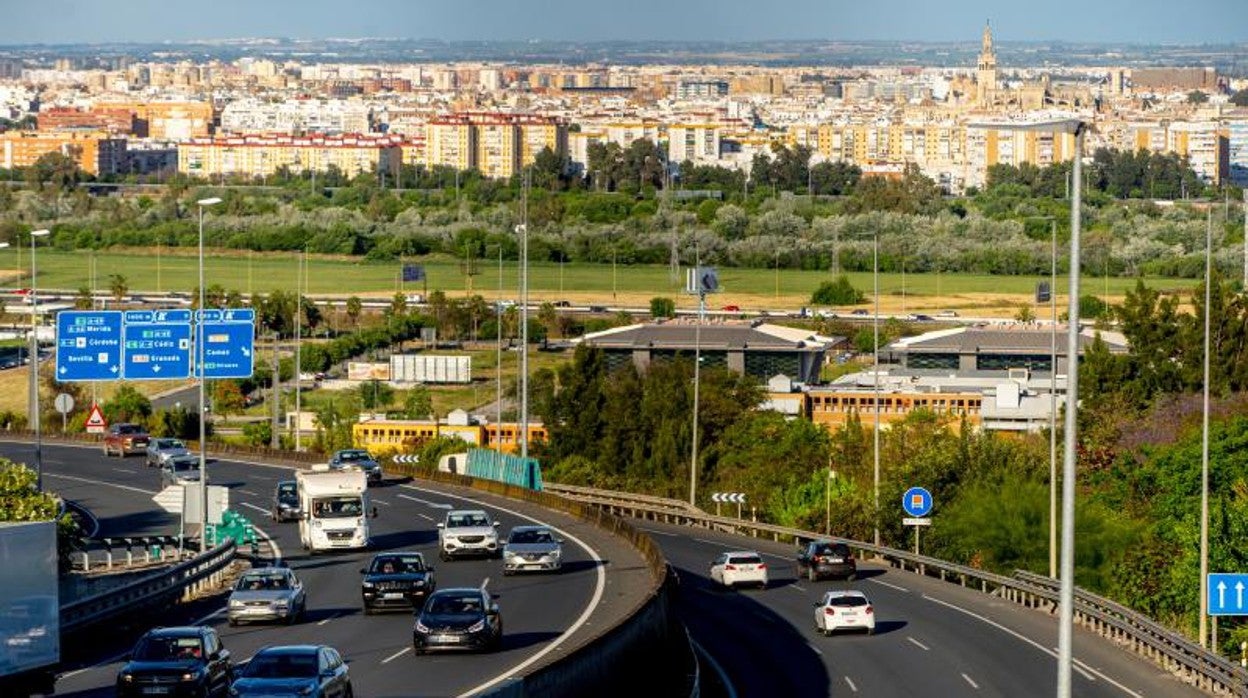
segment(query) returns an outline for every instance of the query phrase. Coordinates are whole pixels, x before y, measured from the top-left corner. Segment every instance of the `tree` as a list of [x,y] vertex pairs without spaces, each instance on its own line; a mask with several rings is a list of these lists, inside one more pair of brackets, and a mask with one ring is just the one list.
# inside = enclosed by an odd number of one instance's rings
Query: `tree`
[[1204,91],[1195,90],[1187,94],[1187,102],[1190,104],[1203,104],[1209,102],[1209,96]]
[[864,294],[853,287],[846,275],[842,274],[834,281],[823,281],[811,296],[811,303],[815,305],[851,305],[862,303],[865,299]]
[[84,285],[79,288],[74,300],[74,307],[78,310],[88,310],[92,308],[93,304],[93,295],[91,289]]
[[387,407],[392,403],[394,395],[394,389],[386,382],[375,379],[363,382],[356,388],[356,394],[363,409],[375,411]]
[[433,413],[433,406],[431,393],[426,386],[420,385],[408,391],[403,403],[403,412],[404,418],[413,420],[426,419]]
[[1035,313],[1031,306],[1023,304],[1025,305],[1020,305],[1014,317],[1017,322],[1024,323],[1029,323],[1034,322],[1036,318]]
[[1230,98],[1230,102],[1235,106],[1244,107],[1248,106],[1248,88],[1237,90]]
[[26,176],[31,183],[41,185],[49,182],[60,189],[72,189],[83,177],[83,172],[79,169],[77,161],[71,156],[57,152],[48,152],[38,158],[32,166],[27,169]]
[[240,414],[247,405],[238,380],[215,380],[212,384],[212,404],[215,411],[221,415]]
[[152,406],[150,400],[131,385],[123,384],[101,408],[106,418],[110,423],[123,422],[144,422],[152,413]]
[[36,490],[37,473],[24,465],[16,463],[6,458],[0,457],[0,522],[23,522],[52,520],[56,517],[57,507],[57,500],[52,494]]
[[129,289],[127,277],[120,274],[113,274],[109,276],[110,291],[114,300],[119,303],[123,301]]
[[361,299],[357,296],[351,295],[346,302],[346,312],[353,327],[358,327],[359,319],[363,309],[363,305]]
[[655,297],[650,300],[650,313],[652,317],[656,319],[663,318],[670,318],[675,316],[675,303],[673,299],[665,297]]
[[391,302],[386,311],[389,316],[394,317],[405,315],[407,311],[407,306],[406,295],[400,292],[396,292],[392,297]]

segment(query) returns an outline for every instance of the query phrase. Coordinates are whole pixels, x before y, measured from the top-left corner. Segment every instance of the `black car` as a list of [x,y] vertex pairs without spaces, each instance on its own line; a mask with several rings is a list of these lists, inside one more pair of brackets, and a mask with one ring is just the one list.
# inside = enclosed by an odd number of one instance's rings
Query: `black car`
[[298,520],[302,517],[301,505],[296,481],[282,481],[277,483],[274,493],[271,514],[272,521],[279,521]]
[[811,541],[799,549],[797,557],[797,572],[799,577],[804,576],[812,582],[825,577],[842,577],[850,581],[856,579],[856,562],[849,547],[843,542],[825,541]]
[[228,650],[224,649],[215,630],[207,627],[170,627],[150,630],[138,641],[118,674],[115,694],[120,697],[156,695],[201,698],[227,695],[233,678],[233,668]]
[[395,608],[420,609],[428,596],[434,592],[436,585],[432,567],[426,565],[422,554],[417,552],[388,552],[375,555],[368,567],[359,571],[364,575],[362,582],[362,601],[364,613],[368,614],[377,609]]
[[457,588],[438,591],[428,597],[422,609],[417,616],[413,631],[413,650],[419,655],[431,650],[447,649],[454,650],[496,650],[501,647],[503,624],[500,610],[489,593],[479,588]]
[[344,449],[336,452],[331,459],[329,464],[331,469],[336,469],[352,467],[360,469],[364,471],[369,484],[381,482],[383,473],[380,465],[366,449]]

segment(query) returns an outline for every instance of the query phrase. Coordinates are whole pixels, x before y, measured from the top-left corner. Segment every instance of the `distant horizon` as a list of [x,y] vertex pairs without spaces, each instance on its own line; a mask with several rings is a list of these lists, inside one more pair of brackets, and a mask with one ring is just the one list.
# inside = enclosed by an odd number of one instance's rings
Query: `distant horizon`
[[1243,0],[1193,0],[1180,7],[1169,0],[1049,0],[1040,13],[1033,6],[982,0],[878,0],[866,8],[839,0],[774,0],[763,13],[752,0],[633,0],[626,5],[590,0],[543,0],[539,3],[519,3],[514,0],[477,0],[449,5],[441,0],[358,0],[347,7],[333,0],[218,0],[208,6],[189,0],[47,0],[8,6],[0,30],[0,46],[191,43],[276,38],[311,41],[380,39],[496,42],[563,41],[593,43],[619,41],[704,42],[814,41],[946,43],[977,41],[986,21],[991,21],[997,42],[1026,44],[1051,42],[1157,46],[1238,44],[1248,41],[1248,3]]

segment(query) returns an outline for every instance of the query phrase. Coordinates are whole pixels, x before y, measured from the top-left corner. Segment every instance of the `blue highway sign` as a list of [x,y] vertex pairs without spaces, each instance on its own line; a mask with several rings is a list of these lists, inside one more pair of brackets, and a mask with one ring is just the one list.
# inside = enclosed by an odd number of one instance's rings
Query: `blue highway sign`
[[1248,596],[1245,592],[1248,588],[1248,574],[1228,573],[1211,573],[1207,575],[1208,613],[1212,616],[1248,616]]
[[198,363],[202,347],[202,376],[209,379],[230,378],[247,378],[253,374],[254,334],[254,309],[233,309],[217,310],[209,309],[199,313],[201,325],[193,363]]
[[915,517],[923,517],[931,512],[933,505],[933,499],[931,493],[923,487],[912,487],[907,490],[903,496],[903,509],[908,516]]
[[123,325],[122,313],[118,311],[62,311],[57,316],[56,378],[60,381],[97,381],[116,380],[122,377]]
[[191,375],[191,311],[182,309],[163,310],[126,311],[124,315],[124,333],[125,345],[124,377],[131,380],[154,379],[185,379]]

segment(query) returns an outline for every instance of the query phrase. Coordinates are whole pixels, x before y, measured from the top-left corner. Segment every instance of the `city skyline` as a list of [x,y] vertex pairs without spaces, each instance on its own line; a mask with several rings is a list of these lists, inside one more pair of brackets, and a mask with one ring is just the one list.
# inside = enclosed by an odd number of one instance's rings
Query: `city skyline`
[[322,0],[275,0],[261,4],[239,0],[219,0],[207,14],[201,5],[179,0],[129,0],[123,4],[91,0],[53,0],[7,7],[8,21],[0,26],[0,45],[103,43],[150,43],[273,37],[312,39],[374,37],[474,41],[570,40],[575,41],[718,41],[805,40],[956,42],[973,40],[986,20],[991,22],[999,42],[1091,42],[1149,44],[1212,44],[1248,41],[1248,4],[1235,0],[1205,0],[1184,5],[1182,17],[1175,17],[1175,4],[1158,0],[1107,0],[1091,4],[1067,0],[1052,0],[1038,16],[1032,5],[1016,6],[982,0],[952,0],[941,5],[920,0],[885,0],[866,11],[825,0],[788,0],[763,15],[747,0],[684,0],[678,3],[644,0],[599,8],[570,0],[546,0],[538,7],[509,0],[477,0],[474,9],[427,0],[371,0],[353,5],[355,11],[343,13],[341,4]]

